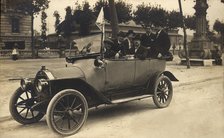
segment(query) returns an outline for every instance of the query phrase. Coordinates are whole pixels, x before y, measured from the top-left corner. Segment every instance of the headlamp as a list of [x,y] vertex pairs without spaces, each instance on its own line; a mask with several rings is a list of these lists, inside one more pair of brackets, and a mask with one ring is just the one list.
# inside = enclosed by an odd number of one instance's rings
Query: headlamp
[[20,84],[22,89],[25,90],[31,85],[31,80],[27,78],[23,78],[25,79],[21,79]]
[[45,86],[46,87],[48,84],[48,83],[46,79],[38,79],[36,83],[36,90],[39,92],[41,92]]

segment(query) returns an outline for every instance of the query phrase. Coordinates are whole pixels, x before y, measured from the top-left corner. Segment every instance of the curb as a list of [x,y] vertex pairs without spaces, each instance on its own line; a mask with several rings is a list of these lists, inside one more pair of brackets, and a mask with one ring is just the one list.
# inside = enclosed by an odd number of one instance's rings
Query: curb
[[208,81],[210,81],[218,79],[223,79],[223,77],[211,77],[213,78],[208,78],[194,81],[187,82],[178,84],[173,84],[173,87],[178,87],[185,86],[197,83],[202,83]]

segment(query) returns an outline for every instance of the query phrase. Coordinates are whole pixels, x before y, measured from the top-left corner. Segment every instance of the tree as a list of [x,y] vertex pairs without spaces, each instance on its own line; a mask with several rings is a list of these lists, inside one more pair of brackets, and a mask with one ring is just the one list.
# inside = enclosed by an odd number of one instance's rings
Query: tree
[[47,25],[46,21],[47,15],[45,11],[42,11],[41,14],[41,24],[42,22],[41,29],[41,38],[43,46],[45,47],[46,45],[45,46],[47,38],[46,33],[47,29]]
[[138,24],[144,24],[145,27],[151,27],[152,25],[150,11],[151,13],[152,6],[149,4],[147,5],[143,3],[139,5],[137,5],[137,9],[138,10],[134,11],[133,15],[134,13],[134,21]]
[[213,29],[217,32],[221,34],[224,34],[224,23],[220,22],[222,21],[216,20],[213,26]]
[[71,34],[73,30],[72,29],[72,23],[73,19],[72,12],[72,8],[69,6],[65,8],[66,14],[65,13],[65,18],[63,27],[64,37],[69,37]]
[[116,2],[115,3],[115,7],[117,11],[118,22],[120,23],[124,23],[127,22],[132,19],[132,14],[131,16],[132,10],[132,5],[124,2],[125,1],[120,0]]
[[221,39],[222,49],[224,49],[224,22],[222,22],[218,20],[216,20],[213,26],[213,29],[220,34],[221,34]]
[[[81,11],[80,9],[77,9],[75,10],[73,15],[75,20],[76,20],[77,24],[79,24],[80,28],[79,30],[79,34],[83,36],[88,35],[90,32],[90,25],[94,23],[92,22],[94,22],[96,18],[93,13],[88,2],[86,1],[85,0],[82,6],[82,7]],[[80,8],[81,7],[80,5],[76,6]]]
[[195,15],[193,16],[189,15],[187,16],[186,16],[184,20],[185,20],[185,22],[186,28],[192,30],[196,30],[196,16]]
[[15,9],[23,11],[27,13],[31,16],[31,34],[32,38],[31,45],[32,51],[32,55],[33,59],[35,57],[34,46],[34,16],[38,14],[39,14],[39,12],[48,8],[49,6],[49,2],[51,1],[47,0],[19,0],[17,1],[13,0],[9,0],[10,2],[8,3],[13,3],[13,4],[15,7]]
[[53,16],[56,18],[55,23],[54,27],[55,25],[55,30],[57,30],[57,28],[60,23],[60,17],[61,19],[60,15],[58,11],[54,11]]
[[164,10],[164,9],[157,5],[158,6],[153,6],[149,4],[141,3],[143,4],[138,5],[136,11],[134,11],[134,21],[138,24],[144,24],[145,27],[154,27],[152,26],[159,27],[166,27],[167,25],[168,17],[167,19],[168,12]]
[[174,29],[182,26],[182,20],[180,12],[178,12],[174,10],[169,12],[168,11],[168,15],[167,19],[168,17],[167,23],[167,27],[171,29]]
[[[115,6],[118,14],[117,13],[118,18],[118,22],[120,23],[124,23],[130,21],[132,18],[132,4],[125,3],[123,0],[117,0],[119,1],[115,2]],[[104,7],[104,15],[106,20],[111,21],[110,17],[112,16],[110,16],[109,3],[105,0],[98,0],[94,6],[93,10],[94,10],[96,16],[98,15],[102,7]]]

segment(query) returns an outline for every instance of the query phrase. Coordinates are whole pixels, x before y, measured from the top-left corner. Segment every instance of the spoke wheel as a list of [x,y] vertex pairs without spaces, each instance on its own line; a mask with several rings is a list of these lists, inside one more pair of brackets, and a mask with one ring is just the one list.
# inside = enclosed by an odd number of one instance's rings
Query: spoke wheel
[[46,115],[48,125],[53,131],[54,132],[58,134],[68,136],[76,133],[81,129],[85,122],[87,118],[88,114],[88,105],[86,100],[84,96],[79,92],[75,90],[69,89],[60,92],[55,95],[50,102],[47,109],[47,117]]
[[32,90],[27,90],[25,91],[20,88],[18,88],[13,94],[10,100],[9,106],[10,112],[13,118],[18,122],[22,124],[29,124],[38,122],[44,115],[44,114],[38,111],[34,111],[30,108],[36,103],[36,99],[35,101],[34,96],[31,91]]
[[169,78],[163,75],[161,75],[156,81],[154,85],[154,93],[153,100],[155,104],[158,108],[162,108],[167,107],[170,103],[172,99],[173,91],[172,84]]

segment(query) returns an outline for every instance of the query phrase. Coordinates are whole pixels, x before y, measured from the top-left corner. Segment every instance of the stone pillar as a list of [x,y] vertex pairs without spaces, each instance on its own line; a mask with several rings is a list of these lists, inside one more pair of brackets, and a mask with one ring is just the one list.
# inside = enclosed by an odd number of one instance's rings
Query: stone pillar
[[206,20],[206,16],[207,12],[206,12],[208,8],[207,0],[196,0],[196,6],[195,4],[194,8],[196,11],[195,16],[196,14],[196,30],[195,37],[198,38],[206,40],[207,38],[206,33],[207,35],[207,31],[206,24],[207,26]]
[[[207,38],[207,29],[206,16],[207,12],[206,12],[208,8],[207,0],[196,0],[196,4],[195,4],[194,8],[196,12],[195,11],[196,19],[196,31],[192,40],[189,44],[188,42],[189,56],[189,58],[192,59],[209,59],[212,57],[211,54],[211,46],[213,45],[211,41]],[[179,52],[183,54],[179,54],[181,59],[182,58],[185,57],[185,54],[182,53],[185,53],[181,51]]]

